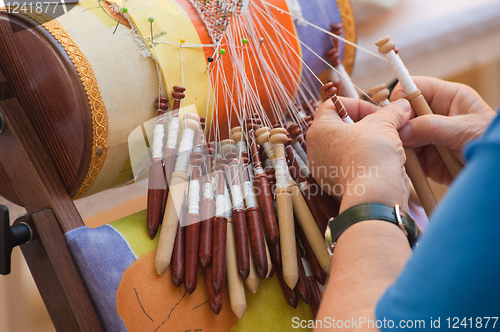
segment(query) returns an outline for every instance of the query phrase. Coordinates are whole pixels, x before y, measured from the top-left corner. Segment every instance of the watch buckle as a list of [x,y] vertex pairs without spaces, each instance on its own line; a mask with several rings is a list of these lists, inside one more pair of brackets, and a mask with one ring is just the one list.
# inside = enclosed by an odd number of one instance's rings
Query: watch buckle
[[398,223],[398,225],[403,231],[406,236],[407,237],[408,237],[408,233],[402,221],[401,214],[400,206],[397,203],[394,208],[395,215]]

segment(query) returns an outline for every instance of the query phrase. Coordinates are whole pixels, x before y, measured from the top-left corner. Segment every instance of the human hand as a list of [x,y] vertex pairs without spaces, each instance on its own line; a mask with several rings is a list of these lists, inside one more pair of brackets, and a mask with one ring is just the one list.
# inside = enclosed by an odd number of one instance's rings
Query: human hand
[[350,116],[357,123],[353,124],[347,124],[342,121],[336,112],[331,100],[326,101],[317,112],[313,123],[307,133],[309,167],[313,175],[326,191],[337,196],[343,196],[341,211],[353,205],[368,202],[379,202],[392,205],[399,204],[406,210],[408,200],[409,186],[409,181],[404,168],[406,158],[398,130],[404,126],[410,118],[411,108],[407,100],[400,100],[378,110],[376,106],[360,100],[345,98],[341,98]]
[[[405,147],[415,147],[416,151],[423,169],[427,176],[437,182],[449,184],[453,179],[433,146],[438,144],[447,146],[454,155],[463,163],[462,153],[465,146],[472,140],[480,137],[497,114],[486,104],[475,90],[463,84],[449,82],[429,77],[413,77],[414,82],[420,90],[435,114],[422,116],[411,119],[406,126],[400,130],[400,136]],[[407,97],[399,83],[391,93],[391,101]]]

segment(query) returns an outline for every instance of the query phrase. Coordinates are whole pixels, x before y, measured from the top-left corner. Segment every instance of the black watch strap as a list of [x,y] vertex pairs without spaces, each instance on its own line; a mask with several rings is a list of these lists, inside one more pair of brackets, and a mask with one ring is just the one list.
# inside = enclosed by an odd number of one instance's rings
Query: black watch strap
[[330,254],[333,254],[333,250],[340,235],[349,227],[358,222],[366,220],[382,220],[390,222],[401,228],[405,232],[411,247],[413,245],[418,236],[418,231],[416,223],[412,217],[400,209],[398,205],[392,206],[381,203],[364,203],[348,208],[336,217],[329,220],[327,229],[325,233],[325,237]]

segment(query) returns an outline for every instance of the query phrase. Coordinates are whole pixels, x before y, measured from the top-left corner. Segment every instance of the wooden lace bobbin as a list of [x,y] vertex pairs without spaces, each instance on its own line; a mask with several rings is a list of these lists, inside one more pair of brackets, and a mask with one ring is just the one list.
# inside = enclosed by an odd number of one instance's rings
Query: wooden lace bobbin
[[294,158],[298,165],[300,172],[306,179],[309,185],[309,194],[312,196],[318,196],[322,199],[316,199],[315,202],[322,214],[325,215],[326,220],[327,220],[338,215],[340,205],[340,201],[336,198],[329,195],[328,193],[324,192],[313,177],[309,169],[305,163],[292,146],[291,148]]
[[188,205],[187,224],[185,228],[186,237],[185,242],[185,283],[187,292],[190,294],[195,290],[197,284],[198,270],[198,262],[200,239],[200,229],[201,225],[200,220],[200,205],[201,187],[200,183],[202,178],[201,173],[201,168],[203,164],[202,155],[201,153],[192,152],[190,156],[190,162],[193,167],[193,169],[189,186]]
[[[250,267],[250,271],[248,276],[244,281],[245,284],[249,291],[255,294],[257,292],[260,282],[261,277],[258,275],[257,270],[255,266],[254,260],[250,245],[249,246],[249,253]],[[249,237],[249,241],[250,243],[250,239]]]
[[[324,245],[324,236],[317,224],[300,190],[294,181],[290,179],[289,184],[291,189],[293,202],[293,209],[294,215],[299,222],[300,226],[308,240],[318,261],[325,272],[329,273],[331,266],[331,262],[330,257]],[[273,129],[271,138],[275,137],[278,135],[284,135],[285,129]],[[277,145],[275,143],[276,154],[278,154],[278,149],[283,149],[284,156],[286,156],[283,146]],[[288,142],[288,137],[285,143],[286,145]]]
[[297,256],[299,271],[299,278],[296,286],[295,289],[300,298],[306,303],[309,303],[310,297],[310,291],[307,278],[305,272],[300,251],[299,245],[300,244],[296,243]]
[[[305,127],[307,133],[307,129],[311,127],[313,122],[313,117],[309,115],[305,117],[303,118],[305,119],[303,119],[307,125],[306,129]],[[305,136],[304,137],[305,139]]]
[[169,188],[176,161],[177,155],[177,138],[179,127],[179,113],[180,101],[185,97],[184,93],[185,89],[176,86],[172,95],[174,99],[173,107],[171,114],[171,118],[168,125],[168,131],[167,140],[164,151],[165,171],[167,178],[167,188]]
[[[338,65],[334,66],[337,71],[338,71],[343,89],[343,95],[347,97],[352,98],[358,99],[359,95],[349,75],[346,71],[343,65],[339,61]],[[335,35],[340,36],[343,31],[343,25],[340,23],[333,23],[331,26],[331,30]],[[338,51],[338,42],[337,38],[334,38],[334,43],[337,43],[336,48]]]
[[[249,160],[247,156],[243,156],[244,171],[245,189],[245,194],[247,205],[245,212],[247,223],[253,260],[259,276],[263,279],[265,278],[269,271],[270,257],[268,257],[268,250],[266,250],[266,246],[260,213],[255,203],[255,197],[251,198],[247,198],[251,195],[254,195],[249,173],[249,165],[248,167]],[[253,206],[249,206],[250,203]]]
[[[226,252],[226,269],[230,303],[232,311],[239,318],[241,319],[246,309],[246,300],[244,287],[244,283],[238,271],[237,252],[236,254],[235,232],[233,229],[233,223],[227,222]],[[248,249],[248,242],[247,244],[247,251]]]
[[274,269],[278,279],[284,296],[286,301],[291,307],[296,308],[298,304],[298,297],[296,293],[293,288],[290,288],[286,282],[282,271],[282,267],[278,264],[274,263]]
[[209,265],[205,270],[205,279],[208,298],[208,300],[211,310],[216,314],[218,314],[222,308],[222,294],[220,293],[216,293],[213,286],[212,271],[212,266]]
[[310,269],[314,277],[321,285],[325,284],[327,277],[327,273],[323,270],[316,257],[314,253],[310,244],[301,228],[297,226],[297,233],[301,242],[302,246],[305,251],[305,256],[309,264]]
[[168,99],[163,97],[156,99],[157,119],[154,131],[152,164],[151,162],[149,169],[147,205],[147,223],[148,233],[151,239],[153,239],[157,232],[160,223],[166,200],[166,190],[167,192],[165,169],[164,167],[163,152],[164,122],[163,115],[168,108]]
[[[394,51],[394,42],[391,41],[389,36],[386,36],[375,43],[380,53],[385,55],[388,60],[405,92],[409,101],[417,116],[421,116],[433,113],[424,97],[416,86],[401,59]],[[455,157],[448,148],[442,145],[435,145],[436,148],[443,161],[451,174],[454,178],[459,173],[463,166]]]
[[283,277],[289,287],[293,289],[297,283],[298,277],[298,269],[296,255],[295,237],[294,216],[295,209],[293,203],[292,189],[289,184],[289,176],[285,153],[284,149],[284,145],[288,140],[287,136],[283,133],[284,128],[275,128],[270,138],[271,145],[274,145],[276,156],[275,160],[276,190],[276,199],[278,211],[278,217],[280,236],[280,241],[281,257],[283,272]]
[[291,139],[289,139],[285,145],[285,150],[287,157],[289,169],[293,179],[298,183],[298,186],[301,191],[304,198],[316,223],[319,228],[322,235],[326,229],[328,221],[327,217],[320,209],[316,201],[321,199],[321,197],[317,195],[312,195],[309,190],[309,186],[306,178],[302,174],[296,159],[294,155],[293,149],[291,146]]
[[337,96],[337,91],[332,82],[325,84],[321,89],[326,92],[325,93],[325,97],[331,99],[339,116],[345,123],[352,124],[354,123],[352,119],[351,119],[344,106],[340,101]]
[[[185,250],[186,232],[186,228],[179,226],[176,231],[175,235],[175,239],[172,251],[171,266],[171,278],[173,283],[176,287],[180,287],[184,281],[185,271]],[[179,220],[179,224],[185,224],[187,216],[187,205],[183,204],[180,211]],[[186,186],[187,188],[187,181]]]
[[205,157],[204,166],[203,187],[203,197],[200,202],[201,227],[200,232],[199,261],[202,267],[206,269],[210,264],[212,259],[213,225],[213,220],[215,204],[213,196],[212,177],[212,163],[215,150],[207,144],[204,147],[204,153]]
[[313,316],[316,317],[322,300],[322,294],[316,282],[315,278],[312,273],[309,263],[306,259],[302,259],[303,264],[305,273],[308,281],[310,293],[310,299],[309,304],[313,313]]
[[199,126],[199,122],[193,119],[185,118],[183,121],[184,130],[179,148],[179,155],[177,159],[170,183],[170,188],[163,218],[163,223],[158,244],[155,261],[155,268],[158,274],[162,274],[170,264],[173,246],[178,226],[178,213],[181,208],[185,192],[186,183],[188,179],[186,172],[189,159],[189,154],[191,153],[194,135]]
[[243,184],[243,194],[245,198],[245,206],[246,204],[245,214],[249,235],[252,256],[255,267],[259,276],[264,279],[268,273],[271,267],[271,262],[264,235],[262,221],[259,209],[257,205],[256,197],[252,181],[252,170],[250,166],[247,149],[243,135],[241,131],[241,127],[236,127],[231,130],[233,138],[237,144],[240,155],[240,180]]
[[225,215],[226,209],[225,192],[226,188],[225,177],[225,172],[228,166],[226,165],[227,160],[219,157],[216,161],[215,170],[217,173],[217,184],[216,207],[215,216],[213,220],[213,241],[212,264],[212,274],[214,290],[216,293],[220,293],[225,281],[225,269],[226,251],[227,227],[228,221]]
[[272,144],[269,139],[270,135],[269,133],[270,131],[268,127],[263,127],[256,130],[255,133],[256,136],[259,144],[264,150],[268,158],[271,162],[274,169],[275,157],[275,152]]
[[327,273],[330,273],[331,261],[325,245],[324,244],[324,238],[305,201],[296,183],[292,180],[290,182],[293,204],[293,212],[299,222],[300,226],[309,242],[314,253],[323,270]]
[[[336,71],[337,67],[340,63],[340,54],[338,48],[338,39],[333,37],[333,46],[325,52],[325,58],[335,69],[330,69],[330,73],[329,78],[331,82],[335,85],[339,92],[343,92],[343,89],[340,76],[338,72]],[[341,26],[340,31],[341,33],[342,28]]]
[[238,166],[239,162],[237,159],[237,153],[231,152],[226,155],[229,167],[226,173],[228,181],[227,181],[231,188],[231,194],[233,206],[232,212],[235,244],[236,244],[236,249],[238,265],[238,270],[240,275],[243,280],[247,278],[250,271],[250,265],[249,248],[247,228],[243,199],[241,195],[241,190],[238,173]]
[[298,124],[294,123],[288,127],[288,133],[289,133],[293,140],[293,145],[294,149],[298,152],[302,159],[307,161],[307,146],[302,130],[299,126]]
[[315,112],[318,110],[319,106],[317,102],[311,99],[310,99],[307,101],[302,102],[302,108],[304,109],[308,116],[310,116],[312,121],[314,118]]
[[279,241],[279,232],[271,193],[268,180],[262,167],[258,146],[255,134],[256,125],[251,123],[247,125],[247,134],[251,151],[251,157],[254,167],[254,186],[257,195],[259,206],[261,210],[264,223],[265,234],[266,238],[270,245],[276,245]]
[[180,108],[180,104],[183,98],[184,99],[185,98],[185,94],[184,93],[186,89],[183,87],[178,86],[174,86],[171,88],[175,91],[171,94],[174,100],[173,105],[173,110],[177,110]]
[[[405,166],[407,174],[410,178],[417,195],[428,217],[437,205],[437,201],[424,173],[417,156],[413,148],[405,148],[406,160]],[[389,104],[387,97],[389,96],[389,92],[385,87],[385,85],[380,85],[369,90],[372,94],[372,99],[379,103],[381,106]]]

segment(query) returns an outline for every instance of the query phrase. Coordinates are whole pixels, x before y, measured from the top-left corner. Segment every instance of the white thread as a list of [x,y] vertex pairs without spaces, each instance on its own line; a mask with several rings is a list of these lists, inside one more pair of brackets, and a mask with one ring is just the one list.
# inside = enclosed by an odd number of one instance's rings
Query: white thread
[[265,142],[263,146],[267,156],[269,160],[271,160],[272,165],[274,166],[275,162],[275,157],[274,148],[272,144],[268,141],[269,142]]
[[175,171],[186,171],[188,166],[189,161],[189,157],[192,151],[193,145],[194,131],[189,128],[185,128],[182,134],[181,143],[180,141],[179,150],[175,166]]
[[392,50],[386,54],[386,57],[394,71],[396,75],[406,94],[409,95],[417,91],[418,89],[412,79],[407,69],[403,63],[400,57]]
[[208,182],[204,184],[203,191],[203,198],[206,199],[213,199],[213,194],[212,183]]
[[279,158],[275,160],[275,168],[276,188],[289,187],[289,175],[287,165],[285,158]]
[[261,175],[265,173],[263,168],[261,167],[255,167],[254,170],[255,175]]
[[232,216],[232,207],[230,195],[228,190],[227,185],[225,186],[224,203],[225,208],[224,215],[227,219],[228,218]]
[[292,20],[296,21],[298,20],[299,21],[294,23],[305,26],[303,15],[302,12],[302,9],[298,0],[286,0],[286,3],[288,7],[290,14],[294,16]]
[[297,162],[301,173],[304,177],[308,177],[311,174],[310,171],[305,163],[302,159],[298,154],[296,150],[292,147],[292,149],[295,159]]
[[153,159],[161,159],[163,155],[163,148],[164,128],[163,123],[160,123],[161,118],[159,119],[158,119],[155,125],[154,131],[154,135],[152,149],[152,153]]
[[168,130],[166,148],[168,148],[175,149],[177,144],[177,140],[179,125],[178,117],[172,117],[169,122],[169,126]]
[[299,183],[299,188],[301,191],[302,192],[303,192],[308,189],[308,185],[306,181],[302,181],[304,182]]
[[347,97],[352,98],[359,99],[359,95],[355,88],[351,79],[347,72],[342,64],[340,64],[336,66],[336,68],[340,74],[340,81],[343,87],[344,95]]
[[225,217],[225,205],[226,207],[225,196],[223,195],[217,195],[216,200],[216,205],[215,203],[216,211],[216,216],[219,217]]
[[243,200],[241,193],[241,189],[240,185],[232,185],[231,188],[231,193],[233,204],[233,208],[236,209],[244,209]]
[[264,162],[264,168],[267,169],[272,169],[273,167],[273,165],[269,159],[265,159]]
[[245,197],[245,201],[247,208],[250,208],[257,207],[254,190],[253,191],[253,186],[251,181],[245,181],[244,184]]
[[300,157],[302,161],[305,160],[307,160],[307,155],[305,151],[302,148],[299,142],[298,141],[294,141],[296,142],[293,142],[292,147]]
[[197,214],[199,214],[199,210],[200,194],[199,196],[200,188],[200,184],[199,180],[192,180],[190,181],[189,192],[189,196],[188,213]]
[[382,107],[390,104],[389,100],[387,98],[385,99],[379,103],[379,106]]

